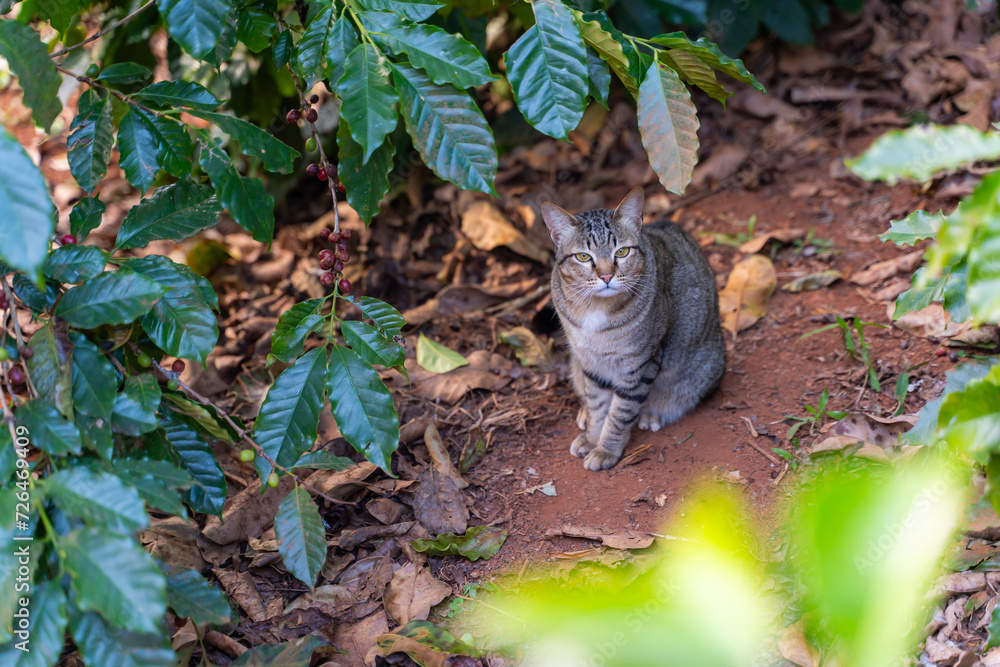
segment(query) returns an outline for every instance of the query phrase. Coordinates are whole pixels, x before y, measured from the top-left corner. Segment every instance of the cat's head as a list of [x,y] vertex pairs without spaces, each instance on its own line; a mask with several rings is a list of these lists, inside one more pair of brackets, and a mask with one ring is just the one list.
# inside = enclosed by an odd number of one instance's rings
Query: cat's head
[[646,256],[641,247],[642,211],[645,193],[641,187],[636,187],[628,193],[615,209],[597,209],[574,215],[547,201],[541,205],[541,212],[556,249],[556,269],[560,275],[567,298],[571,301],[591,301],[592,297],[603,298],[638,293],[645,266]]

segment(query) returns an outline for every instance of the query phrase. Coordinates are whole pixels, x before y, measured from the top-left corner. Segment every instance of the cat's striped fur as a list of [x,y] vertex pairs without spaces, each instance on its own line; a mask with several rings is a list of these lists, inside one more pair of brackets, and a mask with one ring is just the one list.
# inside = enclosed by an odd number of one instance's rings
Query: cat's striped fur
[[542,205],[543,217],[556,247],[556,260],[551,279],[553,301],[571,349],[573,384],[583,404],[577,421],[583,433],[572,442],[571,454],[584,458],[584,468],[596,471],[613,467],[620,459],[634,425],[653,431],[680,418],[716,387],[725,368],[725,346],[719,322],[718,300],[713,273],[695,241],[679,227],[667,221],[642,226],[643,189],[633,188],[615,210],[599,209],[573,215],[549,202]]

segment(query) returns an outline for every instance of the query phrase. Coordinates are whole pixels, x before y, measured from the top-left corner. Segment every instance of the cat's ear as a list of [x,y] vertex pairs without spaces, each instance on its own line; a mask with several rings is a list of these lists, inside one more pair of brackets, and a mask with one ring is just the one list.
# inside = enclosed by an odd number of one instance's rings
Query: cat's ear
[[576,220],[574,216],[562,208],[551,202],[543,202],[541,205],[541,211],[550,237],[557,246],[560,242],[560,239],[564,239],[576,224]]
[[613,213],[613,218],[620,222],[634,227],[636,233],[641,229],[643,222],[643,218],[642,214],[644,202],[644,191],[641,186],[637,186],[627,193]]

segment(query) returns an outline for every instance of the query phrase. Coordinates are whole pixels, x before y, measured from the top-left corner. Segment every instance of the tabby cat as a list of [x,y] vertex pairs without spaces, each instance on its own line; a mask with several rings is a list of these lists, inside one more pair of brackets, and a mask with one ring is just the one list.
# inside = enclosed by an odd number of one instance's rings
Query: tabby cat
[[695,241],[679,227],[665,220],[643,227],[644,191],[638,187],[629,192],[615,210],[597,209],[574,215],[547,201],[540,208],[557,252],[551,279],[553,300],[571,349],[573,385],[583,404],[576,420],[582,432],[572,443],[570,453],[584,459],[584,468],[594,471],[611,468],[619,461],[636,421],[641,429],[654,431],[681,418],[716,387],[725,369],[725,346],[720,324],[714,275]]

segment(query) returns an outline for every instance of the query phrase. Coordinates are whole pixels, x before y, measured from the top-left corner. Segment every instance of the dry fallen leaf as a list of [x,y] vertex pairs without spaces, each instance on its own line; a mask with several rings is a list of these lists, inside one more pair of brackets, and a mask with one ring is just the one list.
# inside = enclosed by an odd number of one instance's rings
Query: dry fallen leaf
[[[463,398],[470,389],[483,389],[494,391],[502,388],[511,382],[510,362],[500,355],[484,350],[476,350],[467,356],[468,364],[443,375],[431,373],[420,367],[413,358],[407,359],[405,365],[410,377],[413,391],[420,397],[453,405]],[[402,379],[390,376],[389,381],[405,383]]]
[[876,284],[899,274],[914,271],[922,261],[924,251],[920,250],[903,255],[886,261],[875,263],[865,270],[855,274],[849,278],[850,282],[864,286]]
[[197,540],[200,531],[197,525],[182,518],[172,516],[164,518],[152,518],[148,529],[139,534],[140,542],[154,556],[180,570],[192,569],[200,571],[208,564],[198,549]]
[[719,294],[719,306],[723,327],[734,334],[751,326],[762,318],[766,312],[766,302],[777,286],[775,270],[770,260],[763,256],[754,254],[747,257],[736,264],[729,276],[726,286]]
[[464,534],[468,525],[469,515],[464,496],[450,477],[439,472],[433,468],[428,468],[418,477],[419,484],[414,494],[412,505],[417,520],[433,535],[445,533]]
[[518,254],[545,264],[550,256],[548,251],[536,245],[515,228],[493,204],[487,201],[475,201],[462,215],[461,230],[477,248],[488,251],[500,246],[506,246]]
[[903,415],[891,418],[882,418],[860,413],[852,413],[844,418],[824,428],[824,432],[828,432],[833,435],[853,437],[860,440],[882,446],[891,446],[897,444],[897,435],[910,429],[916,421],[916,415]]
[[759,252],[769,241],[774,240],[783,243],[788,243],[806,236],[807,232],[801,229],[786,229],[784,230],[776,230],[762,234],[750,240],[745,242],[739,246],[740,252],[747,254],[753,254]]
[[414,619],[426,620],[431,608],[442,601],[451,594],[451,587],[431,575],[430,570],[410,562],[395,572],[386,589],[384,601],[385,609],[389,617],[401,626]]
[[290,475],[282,476],[279,486],[273,489],[269,488],[261,495],[261,479],[255,479],[243,490],[226,501],[222,514],[222,520],[214,516],[208,517],[203,533],[205,537],[220,545],[225,545],[241,540],[260,537],[263,532],[272,525],[279,504],[295,485],[295,478]]
[[511,346],[522,365],[545,372],[551,371],[555,362],[553,352],[554,340],[543,341],[529,329],[523,326],[517,326],[510,330],[498,334],[499,341]]
[[340,667],[369,667],[375,664],[376,657],[380,654],[376,645],[377,638],[389,631],[386,613],[380,610],[353,623],[337,623],[334,636],[334,643],[337,648],[346,652],[328,659]]
[[778,642],[779,650],[785,659],[801,667],[820,667],[820,656],[818,650],[810,645],[805,638],[802,622],[798,621],[782,629]]
[[[909,312],[892,323],[898,328],[918,336],[935,339],[945,339],[958,336],[969,330],[972,326],[971,320],[961,323],[953,322],[950,314],[940,303],[932,303],[924,308]],[[891,303],[888,306],[888,314],[891,318],[895,310],[895,304]]]
[[559,528],[548,529],[545,534],[547,537],[560,536],[575,537],[601,541],[605,546],[617,549],[643,549],[652,545],[655,538],[639,531],[634,531],[626,529],[615,532],[610,532],[600,528],[584,527],[566,524]]
[[432,459],[435,469],[451,478],[459,489],[467,488],[469,483],[454,467],[447,449],[436,426],[432,423],[428,423],[424,435],[424,441]]
[[794,293],[816,290],[830,285],[843,277],[840,271],[833,270],[825,271],[814,273],[800,277],[781,287],[782,290]]

